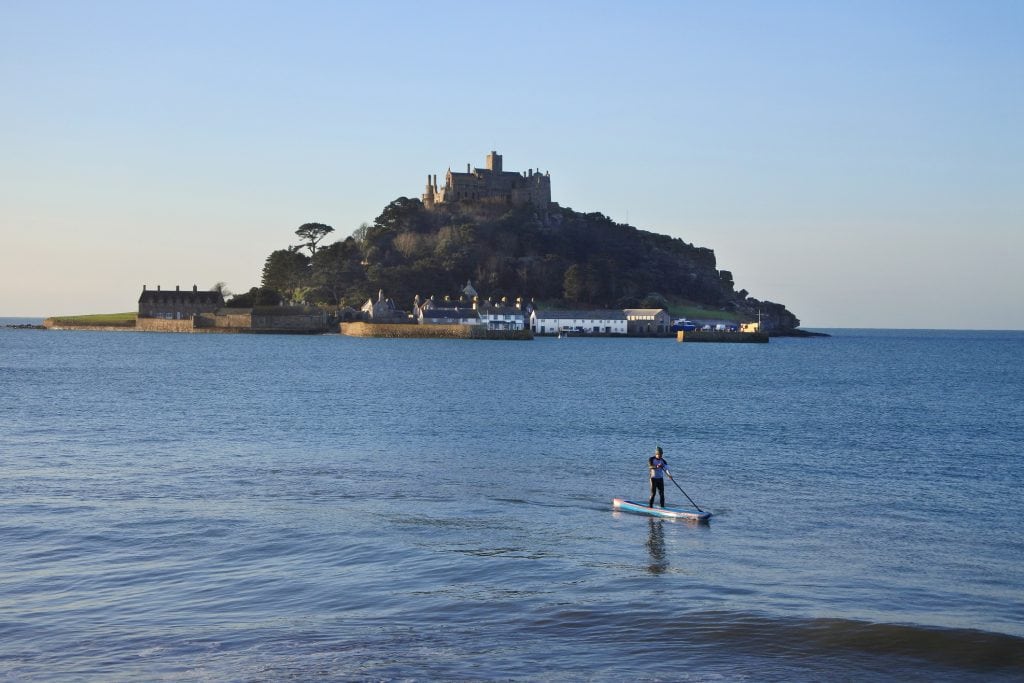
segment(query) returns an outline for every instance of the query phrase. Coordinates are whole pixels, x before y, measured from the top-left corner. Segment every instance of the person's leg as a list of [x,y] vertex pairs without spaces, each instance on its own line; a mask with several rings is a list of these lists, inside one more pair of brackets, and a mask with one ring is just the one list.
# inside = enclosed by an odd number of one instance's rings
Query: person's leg
[[655,496],[657,491],[657,484],[658,480],[654,478],[651,478],[650,483],[650,497],[648,507],[653,507],[654,503]]
[[658,479],[658,488],[660,499],[660,504],[663,509],[665,506],[665,498],[664,483],[664,479]]

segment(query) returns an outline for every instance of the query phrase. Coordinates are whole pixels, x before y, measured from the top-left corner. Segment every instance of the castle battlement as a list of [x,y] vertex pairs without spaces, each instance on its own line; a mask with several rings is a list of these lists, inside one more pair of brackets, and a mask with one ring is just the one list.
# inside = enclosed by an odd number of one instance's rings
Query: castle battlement
[[526,172],[503,171],[502,156],[494,150],[486,156],[486,168],[473,168],[467,163],[466,173],[454,172],[449,168],[445,176],[445,185],[439,188],[436,175],[428,175],[426,187],[422,200],[426,207],[431,208],[438,204],[467,200],[503,200],[515,204],[532,204],[541,208],[547,208],[551,202],[550,176],[548,172],[541,174],[539,170],[530,169]]

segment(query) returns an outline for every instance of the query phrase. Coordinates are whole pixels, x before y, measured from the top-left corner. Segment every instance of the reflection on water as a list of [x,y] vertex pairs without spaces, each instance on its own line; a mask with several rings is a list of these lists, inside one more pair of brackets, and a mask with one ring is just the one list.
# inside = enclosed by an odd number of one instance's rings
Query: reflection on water
[[669,566],[669,562],[666,555],[663,524],[663,519],[648,519],[649,527],[648,539],[646,545],[651,557],[651,561],[647,568],[648,573],[659,574],[666,572]]

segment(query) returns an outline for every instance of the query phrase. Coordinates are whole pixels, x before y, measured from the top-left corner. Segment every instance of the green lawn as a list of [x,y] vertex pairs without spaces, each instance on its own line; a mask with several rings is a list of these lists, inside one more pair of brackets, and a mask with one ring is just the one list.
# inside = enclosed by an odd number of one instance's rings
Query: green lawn
[[[689,301],[683,300],[669,301],[668,310],[673,319],[680,318],[708,320],[718,320],[740,322],[748,322],[752,320],[750,316],[720,310],[712,308],[704,308]],[[573,305],[558,301],[541,301],[537,304],[541,310],[565,308],[572,308]]]
[[670,303],[669,312],[673,318],[702,319],[707,319],[737,321],[746,321],[749,317],[736,313],[723,311],[715,309],[705,309],[691,304],[681,303]]
[[100,326],[123,327],[134,327],[136,322],[137,315],[134,311],[124,313],[96,314],[89,315],[65,316],[53,317],[52,319],[57,325],[76,326]]

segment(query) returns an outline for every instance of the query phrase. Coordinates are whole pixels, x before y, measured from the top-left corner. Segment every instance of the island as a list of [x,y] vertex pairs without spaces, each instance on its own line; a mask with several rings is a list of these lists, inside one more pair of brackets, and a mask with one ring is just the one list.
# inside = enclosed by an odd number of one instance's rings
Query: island
[[52,318],[43,323],[50,329],[131,329],[142,331],[230,333],[343,333],[364,336],[433,336],[488,339],[529,339],[535,336],[669,337],[689,341],[765,341],[771,336],[813,334],[799,330],[800,320],[782,304],[754,298],[746,289],[736,289],[732,272],[718,268],[713,250],[615,221],[599,213],[580,213],[551,201],[552,177],[547,170],[504,171],[502,155],[492,150],[481,169],[467,165],[465,173],[448,170],[442,184],[430,173],[420,198],[402,196],[387,204],[372,224],[363,224],[344,239],[325,244],[335,228],[319,222],[303,223],[294,233],[300,240],[267,255],[260,284],[233,296],[220,284],[209,289],[142,287],[135,316]]

